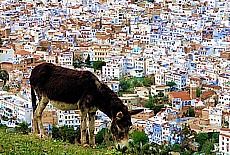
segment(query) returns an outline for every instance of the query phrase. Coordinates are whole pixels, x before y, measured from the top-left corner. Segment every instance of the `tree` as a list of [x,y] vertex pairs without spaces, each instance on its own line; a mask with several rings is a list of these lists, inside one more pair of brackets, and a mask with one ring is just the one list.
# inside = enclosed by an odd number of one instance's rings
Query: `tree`
[[153,106],[153,98],[150,94],[149,97],[149,98],[146,104],[145,105],[146,108],[152,108]]
[[181,152],[181,145],[179,144],[175,144],[171,147],[171,151],[177,152]]
[[154,114],[157,114],[161,109],[162,108],[165,106],[162,104],[158,104],[160,105],[155,105],[150,109],[154,111]]
[[163,96],[162,100],[163,100],[164,103],[167,103],[168,101],[168,97],[167,96]]
[[134,143],[135,144],[140,145],[140,144],[144,145],[144,144],[148,143],[148,137],[145,133],[141,131],[135,130],[132,135],[132,136]]
[[73,144],[77,142],[80,142],[80,138],[81,136],[80,132],[80,128],[76,128],[78,129],[76,130],[75,131],[73,126],[69,127],[65,125],[59,128],[58,127],[54,125],[52,128],[52,138],[57,139],[58,139],[62,140],[67,141]]
[[1,119],[4,121],[8,121],[10,119],[4,115],[3,115]]
[[121,89],[125,92],[126,91],[129,89],[131,85],[130,84],[125,78],[120,78],[119,82],[120,84]]
[[188,109],[188,117],[195,117],[195,115],[194,108],[190,107]]
[[161,91],[156,95],[159,97],[164,97],[164,93]]
[[223,125],[222,123],[222,128],[229,128],[229,122],[228,121],[224,121]]
[[135,78],[132,83],[133,83],[133,87],[137,87],[142,86],[140,82],[139,83],[138,79]]
[[42,46],[41,50],[44,51],[48,50],[47,49],[47,47],[43,46]]
[[212,135],[212,139],[213,143],[218,143],[219,141],[219,133],[213,133]]
[[105,66],[107,64],[103,61],[95,61],[94,60],[93,65],[94,70],[102,70],[102,66]]
[[199,98],[201,94],[201,88],[196,88],[196,97]]
[[214,145],[214,144],[208,140],[206,140],[203,144],[201,149],[201,153],[202,152],[206,154],[211,154],[212,149],[213,151]]
[[82,58],[80,57],[76,57],[76,58],[73,63],[75,69],[76,68],[80,68],[82,66],[83,62]]
[[67,141],[71,143],[75,143],[75,139],[74,138],[75,134],[75,130],[74,130],[73,126],[69,127],[66,125],[65,125],[60,128],[61,130],[60,131],[62,138],[62,140]]
[[95,142],[100,145],[101,144],[105,143],[103,144],[105,144],[109,142],[111,140],[112,136],[110,130],[106,128],[104,128],[98,132],[95,137]]
[[153,102],[155,105],[158,101],[158,97],[156,96],[154,97],[153,98]]
[[0,70],[0,80],[1,78],[4,82],[4,86],[5,85],[7,80],[9,80],[9,75],[7,71],[5,70]]
[[177,84],[173,81],[169,82],[166,82],[166,86],[169,86],[170,88],[170,90],[171,92],[176,85]]
[[142,83],[144,86],[148,87],[152,85],[153,83],[153,79],[152,78],[144,77]]
[[24,134],[28,134],[31,130],[28,125],[28,123],[24,121],[24,122],[18,124],[17,128],[16,126],[16,131],[19,132],[23,133]]
[[5,85],[3,89],[5,91],[9,91],[10,89],[11,88],[7,85]]
[[0,37],[0,47],[2,47],[3,43],[2,39]]
[[200,145],[204,144],[204,143],[208,138],[208,134],[203,132],[199,133],[194,136],[196,143],[197,141]]
[[191,134],[191,130],[190,126],[186,124],[183,129],[182,128],[181,134],[184,135],[185,139],[186,138]]
[[90,55],[88,53],[87,59],[86,57],[85,64],[88,66],[92,65],[91,64],[90,59]]
[[59,129],[56,125],[53,125],[52,128],[52,138],[57,139],[61,139],[61,135]]

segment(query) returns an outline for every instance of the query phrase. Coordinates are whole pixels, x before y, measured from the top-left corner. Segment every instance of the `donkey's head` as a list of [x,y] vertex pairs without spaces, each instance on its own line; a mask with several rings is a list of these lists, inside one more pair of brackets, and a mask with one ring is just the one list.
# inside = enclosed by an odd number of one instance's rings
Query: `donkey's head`
[[116,148],[120,150],[124,150],[127,149],[129,141],[129,134],[132,129],[131,115],[134,115],[144,110],[142,109],[136,109],[131,111],[125,110],[117,112],[116,116],[117,117],[113,118],[111,126],[111,131],[113,135],[114,139],[116,142]]

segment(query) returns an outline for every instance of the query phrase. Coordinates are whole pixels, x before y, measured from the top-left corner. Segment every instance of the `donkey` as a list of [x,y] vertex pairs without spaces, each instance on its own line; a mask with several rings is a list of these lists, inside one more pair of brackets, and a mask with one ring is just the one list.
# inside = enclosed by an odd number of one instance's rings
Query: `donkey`
[[[122,149],[127,147],[129,138],[128,133],[132,126],[131,120],[131,116],[138,113],[142,111],[142,109],[128,111],[128,108],[122,102],[114,92],[106,85],[100,82],[98,78],[92,73],[88,71],[79,71],[65,68],[49,63],[44,63],[37,66],[32,70],[30,78],[31,89],[32,107],[33,107],[34,131],[35,135],[40,133],[43,137],[45,134],[41,118],[42,118],[42,113],[46,106],[49,102],[55,107],[61,110],[75,110],[79,109],[81,118],[81,145],[85,146],[90,145],[91,146],[95,146],[95,137],[94,133],[95,117],[96,111],[99,109],[109,117],[112,121],[110,130],[116,143],[116,147]],[[87,126],[87,113],[89,118],[88,127],[89,139],[89,143],[88,145],[86,140]],[[36,99],[40,100],[37,104]]]

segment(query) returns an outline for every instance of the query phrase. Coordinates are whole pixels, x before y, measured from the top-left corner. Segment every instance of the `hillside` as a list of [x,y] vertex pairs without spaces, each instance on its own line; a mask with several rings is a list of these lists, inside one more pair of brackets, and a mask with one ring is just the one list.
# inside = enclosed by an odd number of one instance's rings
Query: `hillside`
[[113,154],[117,154],[118,152],[114,150],[97,149],[85,148],[71,144],[66,142],[58,141],[51,139],[46,141],[42,140],[40,140],[37,136],[33,135],[26,135],[11,133],[5,133],[7,132],[1,130],[0,133],[0,154],[13,154],[34,155],[75,155],[73,154],[82,155],[96,155]]

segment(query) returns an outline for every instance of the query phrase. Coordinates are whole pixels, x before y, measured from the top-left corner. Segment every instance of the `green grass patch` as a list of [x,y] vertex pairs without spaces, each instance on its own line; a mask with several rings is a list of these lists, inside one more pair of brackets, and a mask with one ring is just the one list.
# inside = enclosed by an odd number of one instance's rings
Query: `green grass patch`
[[76,146],[76,145],[65,142],[52,139],[47,140],[43,140],[39,139],[36,135],[27,135],[12,133],[5,133],[7,132],[1,130],[0,133],[0,154],[11,155],[41,155],[75,155],[73,154],[82,155],[98,155],[111,154],[115,154],[119,152],[115,150],[114,151],[110,150],[102,149],[82,148],[81,146]]

